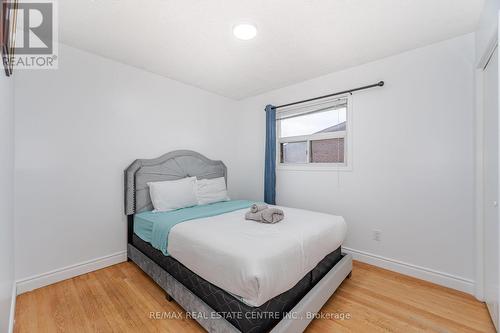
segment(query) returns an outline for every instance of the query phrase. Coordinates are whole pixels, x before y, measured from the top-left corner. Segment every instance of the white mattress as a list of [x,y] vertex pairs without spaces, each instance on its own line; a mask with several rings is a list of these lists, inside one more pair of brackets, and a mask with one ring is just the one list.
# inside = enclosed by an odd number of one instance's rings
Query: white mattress
[[239,298],[248,305],[259,306],[274,297],[292,288],[327,255],[340,247],[346,236],[346,223],[342,217],[292,208],[280,207],[285,213],[285,219],[281,222],[273,225],[244,220],[244,215],[247,210],[240,210],[217,216],[189,221],[178,224],[170,230],[168,242],[168,253],[199,276]]

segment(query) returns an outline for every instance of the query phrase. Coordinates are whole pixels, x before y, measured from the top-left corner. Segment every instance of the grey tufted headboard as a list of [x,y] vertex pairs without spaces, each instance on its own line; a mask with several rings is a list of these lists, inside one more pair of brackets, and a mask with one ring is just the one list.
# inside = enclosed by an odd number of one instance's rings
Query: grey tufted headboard
[[149,193],[148,182],[175,180],[195,176],[199,179],[208,179],[221,177],[225,177],[227,182],[227,169],[223,162],[211,160],[196,152],[187,150],[178,150],[166,154],[156,159],[139,159],[133,162],[125,171],[125,214],[130,215],[144,211],[153,209]]

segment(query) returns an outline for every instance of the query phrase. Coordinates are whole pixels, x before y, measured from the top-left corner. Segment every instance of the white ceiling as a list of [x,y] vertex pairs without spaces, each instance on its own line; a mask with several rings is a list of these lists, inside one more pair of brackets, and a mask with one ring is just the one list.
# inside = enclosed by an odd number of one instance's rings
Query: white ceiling
[[[232,98],[239,99],[384,57],[474,31],[484,0],[229,0],[60,0],[59,5],[60,40],[64,43]],[[236,40],[232,34],[233,25],[249,21],[258,27],[258,36],[252,41]]]

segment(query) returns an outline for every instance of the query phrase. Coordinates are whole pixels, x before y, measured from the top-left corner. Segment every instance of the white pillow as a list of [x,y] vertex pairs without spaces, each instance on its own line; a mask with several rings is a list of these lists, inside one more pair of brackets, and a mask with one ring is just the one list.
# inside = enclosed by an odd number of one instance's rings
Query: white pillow
[[201,205],[230,200],[227,194],[226,182],[224,177],[220,177],[222,178],[208,179],[197,180],[197,190],[196,195],[198,200],[198,204]]
[[146,183],[149,187],[151,199],[155,212],[164,212],[197,205],[196,188],[197,177],[191,177],[173,181],[153,182]]

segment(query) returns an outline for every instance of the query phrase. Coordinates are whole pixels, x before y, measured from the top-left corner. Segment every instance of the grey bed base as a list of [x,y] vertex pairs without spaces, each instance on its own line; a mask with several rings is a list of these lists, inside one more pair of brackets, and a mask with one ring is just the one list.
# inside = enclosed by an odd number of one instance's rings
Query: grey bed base
[[[128,245],[127,252],[128,258],[136,264],[150,277],[187,312],[197,314],[194,318],[206,331],[213,333],[234,333],[241,332],[225,319],[212,316],[216,311],[174,278],[170,274],[132,245],[131,239],[133,232],[133,214],[149,209],[151,205],[146,183],[150,181],[175,180],[189,176],[196,176],[200,179],[206,178],[227,177],[227,169],[221,161],[213,161],[196,152],[183,150],[169,153],[157,159],[145,160],[137,160],[125,170],[125,213],[128,217]],[[294,316],[288,316],[282,319],[270,332],[274,333],[303,332],[315,316],[311,315],[318,312],[344,280],[352,272],[352,255],[344,254],[343,258],[310,290],[290,312]]]
[[[135,263],[187,312],[196,314],[195,320],[208,332],[213,333],[238,333],[241,332],[224,318],[214,318],[213,314],[217,312],[209,306],[202,300],[174,278],[170,274],[132,245],[128,243],[128,258]],[[321,279],[291,311],[295,315],[283,318],[270,332],[273,333],[299,333],[304,331],[315,316],[310,315],[318,312],[344,280],[352,272],[352,258],[350,254],[345,254],[341,260]]]

